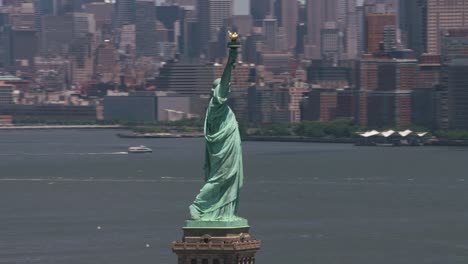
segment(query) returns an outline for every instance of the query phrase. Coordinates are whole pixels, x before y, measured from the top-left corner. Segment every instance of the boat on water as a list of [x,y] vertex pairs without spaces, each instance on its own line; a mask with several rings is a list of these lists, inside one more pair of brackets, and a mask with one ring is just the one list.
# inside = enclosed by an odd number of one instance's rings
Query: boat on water
[[152,149],[142,145],[138,147],[131,147],[128,149],[128,153],[152,153]]

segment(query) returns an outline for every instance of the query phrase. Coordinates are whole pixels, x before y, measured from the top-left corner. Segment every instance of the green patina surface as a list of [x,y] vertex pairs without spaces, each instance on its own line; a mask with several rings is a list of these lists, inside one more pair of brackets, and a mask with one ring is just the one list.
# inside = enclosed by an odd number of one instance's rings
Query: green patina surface
[[233,112],[227,104],[229,96],[231,75],[237,56],[237,50],[238,46],[230,46],[229,58],[221,79],[214,80],[211,99],[207,110],[204,127],[205,139],[205,182],[195,200],[190,207],[191,219],[186,222],[186,227],[193,228],[217,228],[244,227],[248,226],[248,221],[237,216],[237,212],[239,203],[239,191],[243,184],[243,169],[241,143],[237,120]]

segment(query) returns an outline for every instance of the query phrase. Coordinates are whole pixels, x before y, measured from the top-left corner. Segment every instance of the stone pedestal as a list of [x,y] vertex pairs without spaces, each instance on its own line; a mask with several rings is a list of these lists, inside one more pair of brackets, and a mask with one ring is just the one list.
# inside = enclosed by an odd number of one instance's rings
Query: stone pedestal
[[260,249],[261,241],[253,238],[249,233],[249,227],[223,228],[195,228],[187,227],[183,229],[184,233],[182,241],[173,242],[172,247],[173,252],[178,255],[178,264],[255,264],[255,253]]

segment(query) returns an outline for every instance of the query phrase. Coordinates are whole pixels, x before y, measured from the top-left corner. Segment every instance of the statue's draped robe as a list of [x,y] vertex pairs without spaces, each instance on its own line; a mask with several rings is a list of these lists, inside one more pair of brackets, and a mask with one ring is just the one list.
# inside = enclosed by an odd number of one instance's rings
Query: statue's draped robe
[[233,112],[226,103],[229,92],[229,87],[225,87],[228,83],[222,81],[214,89],[207,112],[205,120],[205,137],[206,141],[205,168],[205,183],[190,208],[191,216],[193,220],[207,221],[232,221],[238,219],[236,215],[239,201],[239,190],[243,183],[243,169],[241,147],[241,141],[237,122]]

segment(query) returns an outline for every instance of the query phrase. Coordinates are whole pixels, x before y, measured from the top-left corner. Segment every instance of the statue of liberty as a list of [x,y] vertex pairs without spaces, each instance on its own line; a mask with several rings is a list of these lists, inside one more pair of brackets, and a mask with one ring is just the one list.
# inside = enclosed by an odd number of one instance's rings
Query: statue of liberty
[[247,226],[247,221],[237,216],[237,212],[239,203],[239,191],[243,184],[243,169],[241,145],[241,140],[237,121],[234,113],[227,104],[230,92],[230,87],[231,73],[234,68],[238,52],[237,50],[240,46],[237,40],[238,34],[229,32],[230,39],[229,48],[230,48],[228,60],[221,78],[214,81],[212,89],[211,97],[206,114],[204,129],[206,147],[205,150],[205,183],[190,208],[191,220],[187,221],[187,226],[202,226],[206,227],[210,222],[217,227],[224,224],[226,227],[237,226]]

